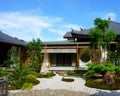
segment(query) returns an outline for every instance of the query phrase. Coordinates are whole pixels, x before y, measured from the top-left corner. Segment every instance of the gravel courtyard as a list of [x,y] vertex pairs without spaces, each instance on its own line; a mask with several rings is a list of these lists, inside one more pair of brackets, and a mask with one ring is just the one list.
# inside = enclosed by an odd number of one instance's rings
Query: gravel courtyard
[[10,91],[10,92],[9,96],[90,96],[92,94],[96,94],[93,96],[120,96],[120,90],[112,91],[106,90],[102,90],[93,88],[89,88],[84,85],[85,81],[84,78],[78,77],[72,77],[70,78],[74,78],[74,82],[67,82],[61,81],[61,80],[63,76],[55,75],[57,76],[53,76],[55,77],[49,79],[43,78],[38,78],[39,81],[40,79],[40,84],[39,84],[35,86],[30,90],[23,91],[19,90]]

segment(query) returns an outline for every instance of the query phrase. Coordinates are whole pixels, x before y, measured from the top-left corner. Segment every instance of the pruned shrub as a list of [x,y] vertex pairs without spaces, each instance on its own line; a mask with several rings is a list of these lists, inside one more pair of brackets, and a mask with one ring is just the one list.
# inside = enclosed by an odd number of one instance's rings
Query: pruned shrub
[[8,70],[6,69],[2,69],[0,66],[0,77],[7,76],[8,74]]
[[29,83],[35,83],[36,81],[36,76],[32,75],[33,74],[28,74],[26,77],[26,82]]
[[90,59],[90,49],[88,48],[84,48],[86,49],[81,49],[80,57],[83,62],[88,62]]
[[27,89],[31,89],[33,86],[33,84],[31,83],[25,83],[23,84],[21,89],[23,90]]
[[88,73],[93,74],[94,74],[98,73],[103,75],[108,71],[115,71],[116,68],[117,67],[112,64],[94,64],[90,63],[88,64],[87,65],[88,69]]

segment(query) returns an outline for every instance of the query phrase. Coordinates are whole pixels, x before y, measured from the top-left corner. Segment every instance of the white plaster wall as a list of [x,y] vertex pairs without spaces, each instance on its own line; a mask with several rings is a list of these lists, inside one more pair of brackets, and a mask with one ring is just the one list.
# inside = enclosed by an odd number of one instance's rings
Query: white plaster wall
[[101,46],[101,62],[105,61],[107,58],[107,52],[108,54],[107,49],[103,49]]
[[75,67],[76,66],[76,62],[72,61],[72,67]]
[[81,68],[83,68],[87,69],[87,64],[91,62],[91,60],[87,62],[83,62],[82,60],[79,60],[79,64]]
[[[107,57],[107,53],[108,53],[106,49],[103,49],[101,46],[101,62],[103,62],[105,58],[106,61]],[[91,62],[91,60],[87,62],[83,62],[80,58],[79,60],[79,66],[82,68],[87,68],[87,64]]]

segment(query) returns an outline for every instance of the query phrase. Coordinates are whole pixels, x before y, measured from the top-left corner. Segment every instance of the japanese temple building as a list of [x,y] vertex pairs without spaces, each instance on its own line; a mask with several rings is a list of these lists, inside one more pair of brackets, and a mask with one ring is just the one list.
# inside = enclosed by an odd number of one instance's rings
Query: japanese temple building
[[[48,70],[85,70],[87,69],[86,64],[89,62],[91,62],[89,45],[90,41],[89,32],[91,28],[89,29],[83,29],[79,28],[81,29],[79,30],[72,29],[70,32],[66,32],[64,36],[62,37],[66,40],[62,41],[57,41],[47,42],[43,42],[43,48],[41,52],[43,55],[43,59],[41,71]],[[26,46],[27,42],[25,42],[16,38],[14,38],[0,31],[0,66],[5,66],[1,64],[5,61],[7,57],[7,53],[9,49],[13,48],[17,50],[17,52],[21,52],[22,54],[22,61],[24,65],[27,59],[26,50]],[[120,43],[120,23],[112,21],[110,21],[110,25],[108,29],[109,30],[113,30],[116,32],[117,36],[117,37],[114,41],[110,42],[110,50],[115,52],[116,50],[116,44],[119,43]],[[86,52],[84,55],[80,55],[83,54],[81,50],[84,50],[85,48]],[[87,58],[85,61],[83,57],[87,54]]]
[[[61,41],[47,42],[43,42],[44,46],[44,47],[41,53],[45,54],[44,55],[43,58],[44,56],[43,65],[43,71],[46,67],[46,65],[49,69],[50,70],[77,70],[86,69],[86,64],[91,61],[89,56],[87,60],[88,61],[83,61],[81,57],[81,50],[84,49],[89,48],[90,39],[89,34],[90,29],[84,29],[76,30],[72,29],[70,32],[64,33],[66,34],[62,37],[66,39],[65,41]],[[109,30],[114,30],[116,32],[117,36],[116,40],[112,42],[110,42],[110,46],[112,51],[115,51],[116,45],[119,41],[120,43],[120,23],[112,21],[110,21],[110,25],[108,29]]]

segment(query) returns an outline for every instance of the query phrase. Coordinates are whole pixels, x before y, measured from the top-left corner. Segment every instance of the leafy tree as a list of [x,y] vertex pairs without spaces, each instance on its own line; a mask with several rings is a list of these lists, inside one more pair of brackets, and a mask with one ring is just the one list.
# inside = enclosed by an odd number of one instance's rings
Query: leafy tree
[[27,52],[30,59],[30,63],[29,66],[31,69],[32,70],[38,72],[39,72],[41,68],[41,64],[40,64],[42,59],[42,55],[41,52],[43,45],[42,47],[42,43],[40,39],[39,38],[35,40],[34,38],[31,42],[30,41],[27,45],[28,51]]
[[[107,45],[109,45],[109,42],[114,40],[116,37],[116,35],[114,31],[110,30],[108,30],[110,22],[109,20],[105,20],[100,18],[96,18],[94,21],[95,28],[91,30],[90,30],[89,34],[91,42],[92,43],[90,43],[93,49],[94,53],[93,54],[95,53],[95,49],[98,48],[99,52],[99,55],[100,55],[100,52],[101,51],[100,47],[103,46],[101,47],[105,49],[103,50],[107,49]],[[96,63],[100,63],[100,60],[100,58],[99,58],[98,57],[99,61],[98,59],[99,62],[93,62]],[[104,57],[104,61],[105,63],[105,59]],[[100,57],[102,57],[100,56],[99,56]]]
[[8,50],[7,55],[8,56],[7,60],[4,61],[4,64],[7,66],[11,67],[15,67],[16,65],[21,63],[21,53],[16,51],[15,49],[11,48],[12,49]]
[[[99,44],[99,42],[101,38],[102,31],[100,29],[96,28],[95,29],[91,29],[89,32],[90,40],[90,48],[94,50],[92,50],[93,57],[92,55],[93,59],[92,61],[95,63],[96,63],[96,55],[95,57],[96,53],[97,50],[95,49],[99,49],[97,47]],[[100,58],[100,57],[101,56],[97,57]]]

